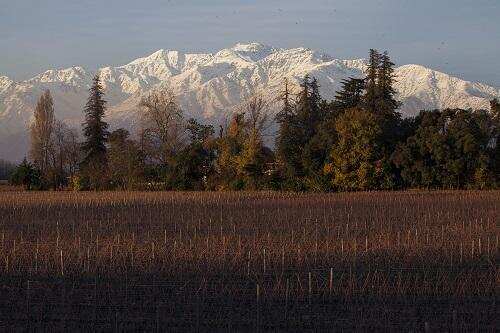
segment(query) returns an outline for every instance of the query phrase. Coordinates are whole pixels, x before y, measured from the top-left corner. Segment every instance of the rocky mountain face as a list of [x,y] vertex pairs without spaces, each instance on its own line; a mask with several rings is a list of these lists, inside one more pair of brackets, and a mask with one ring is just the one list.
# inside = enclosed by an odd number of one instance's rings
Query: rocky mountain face
[[[106,67],[99,70],[105,88],[108,105],[108,120],[112,127],[122,127],[133,128],[137,121],[139,109],[137,105],[142,95],[151,89],[161,86],[169,86],[177,95],[188,117],[194,117],[213,124],[219,123],[229,116],[245,98],[259,91],[271,99],[279,95],[285,77],[296,86],[306,74],[317,77],[324,98],[332,99],[342,80],[348,77],[363,77],[366,64],[364,60],[340,60],[323,53],[304,48],[279,49],[257,43],[236,45],[213,54],[189,54],[176,51],[160,50],[146,57],[137,59],[126,65],[117,67]],[[26,81],[16,82],[0,75],[0,158],[15,160],[27,155],[27,131],[38,98],[45,89],[49,89],[54,97],[56,117],[75,127],[79,127],[83,119],[82,111],[94,73],[80,67],[58,70],[49,70]],[[422,109],[455,107],[476,109],[489,108],[489,100],[500,96],[500,90],[486,85],[467,81],[417,65],[404,65],[396,69],[396,88],[399,100],[403,102],[401,111],[404,116],[412,116]]]

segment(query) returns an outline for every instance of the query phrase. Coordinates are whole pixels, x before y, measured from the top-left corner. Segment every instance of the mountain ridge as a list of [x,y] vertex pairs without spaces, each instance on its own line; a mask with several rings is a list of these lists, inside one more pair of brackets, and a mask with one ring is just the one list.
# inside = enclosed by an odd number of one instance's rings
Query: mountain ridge
[[[108,66],[99,69],[108,102],[108,120],[113,127],[121,126],[132,128],[137,118],[137,104],[142,94],[158,86],[167,85],[179,96],[179,100],[188,115],[215,124],[225,120],[240,102],[258,90],[271,98],[275,97],[281,89],[284,78],[288,78],[295,87],[306,74],[318,78],[322,95],[327,99],[332,99],[342,80],[348,77],[363,77],[367,60],[361,59],[344,60],[335,58],[325,53],[302,47],[288,49],[278,48],[259,43],[239,43],[231,47],[212,53],[189,53],[172,50],[161,49],[149,55],[120,66]],[[25,136],[37,99],[45,89],[50,89],[54,98],[56,117],[73,126],[79,127],[83,118],[82,111],[94,73],[80,66],[74,66],[69,68],[48,70],[24,81],[16,82],[4,76],[0,76],[0,141],[8,137]],[[477,109],[488,108],[490,99],[500,96],[500,89],[481,83],[468,81],[419,65],[411,64],[397,67],[395,71],[396,82],[395,87],[399,99],[404,103],[401,111],[404,116],[412,116],[422,109],[456,107]],[[19,159],[24,153],[17,156],[6,156],[6,148],[0,143],[0,158]],[[25,152],[27,147],[19,147],[18,151]]]

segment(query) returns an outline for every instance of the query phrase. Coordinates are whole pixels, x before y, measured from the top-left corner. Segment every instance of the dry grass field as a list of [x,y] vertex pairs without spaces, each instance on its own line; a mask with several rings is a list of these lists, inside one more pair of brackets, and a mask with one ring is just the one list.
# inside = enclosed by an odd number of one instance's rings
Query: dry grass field
[[121,192],[97,193],[0,191],[0,330],[93,331],[259,331],[353,330],[416,331],[496,331],[500,314],[498,308],[500,191],[359,193],[345,194],[220,193],[155,193]]

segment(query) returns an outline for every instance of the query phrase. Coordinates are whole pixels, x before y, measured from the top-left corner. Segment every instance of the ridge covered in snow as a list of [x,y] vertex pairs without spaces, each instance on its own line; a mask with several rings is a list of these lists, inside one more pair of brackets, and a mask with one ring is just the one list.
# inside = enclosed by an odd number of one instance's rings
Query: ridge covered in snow
[[[120,126],[131,128],[137,119],[137,105],[141,95],[160,85],[167,85],[179,96],[179,100],[189,116],[216,124],[226,118],[243,99],[258,91],[262,92],[272,98],[278,94],[286,77],[295,86],[307,74],[318,78],[323,98],[332,99],[342,80],[349,77],[363,77],[367,62],[363,59],[341,60],[324,53],[305,48],[280,49],[258,43],[239,44],[215,53],[187,53],[162,49],[148,56],[137,59],[123,66],[101,68],[99,72],[106,90],[106,98],[108,102],[108,120],[113,127]],[[79,129],[83,116],[82,111],[94,73],[80,67],[72,67],[67,69],[49,70],[26,81],[16,82],[0,75],[0,158],[21,159],[26,153],[26,129],[30,122],[37,99],[45,89],[49,89],[54,97],[56,117]],[[500,90],[483,84],[466,81],[419,65],[405,65],[395,69],[396,81],[395,86],[399,100],[403,102],[402,113],[406,116],[414,115],[422,109],[455,107],[477,109],[488,109],[490,99],[500,96]]]

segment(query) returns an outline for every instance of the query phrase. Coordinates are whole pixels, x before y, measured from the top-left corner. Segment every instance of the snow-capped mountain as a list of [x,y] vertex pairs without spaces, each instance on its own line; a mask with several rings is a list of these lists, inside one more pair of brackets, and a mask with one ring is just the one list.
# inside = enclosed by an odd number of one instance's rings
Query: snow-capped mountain
[[[340,60],[323,53],[305,48],[279,49],[257,43],[236,45],[212,54],[191,54],[174,51],[160,50],[146,57],[137,59],[126,65],[117,67],[106,67],[99,70],[106,92],[108,104],[108,120],[113,127],[120,126],[130,127],[136,122],[140,97],[150,89],[167,84],[177,95],[188,116],[192,116],[216,124],[226,118],[245,98],[258,91],[272,98],[278,95],[285,78],[295,85],[307,74],[318,78],[323,98],[332,99],[343,78],[364,76],[365,60]],[[56,117],[78,128],[83,118],[82,111],[94,73],[78,66],[66,69],[47,71],[26,81],[14,82],[6,77],[0,76],[0,158],[19,159],[26,155],[27,127],[31,120],[36,101],[45,89],[49,89],[54,97]],[[398,98],[404,103],[401,112],[406,116],[414,115],[421,109],[456,107],[477,109],[489,107],[489,100],[500,96],[500,90],[480,83],[473,83],[417,65],[405,65],[396,69]]]

